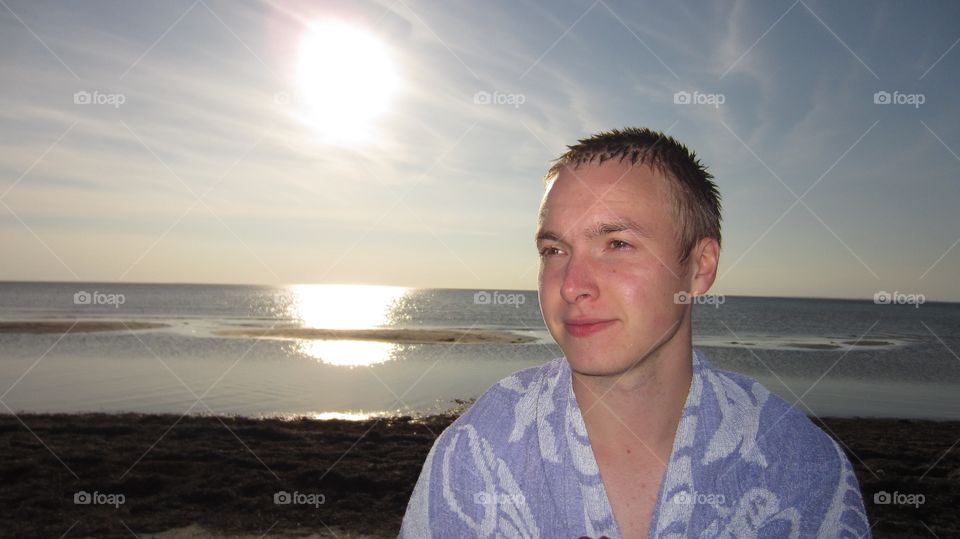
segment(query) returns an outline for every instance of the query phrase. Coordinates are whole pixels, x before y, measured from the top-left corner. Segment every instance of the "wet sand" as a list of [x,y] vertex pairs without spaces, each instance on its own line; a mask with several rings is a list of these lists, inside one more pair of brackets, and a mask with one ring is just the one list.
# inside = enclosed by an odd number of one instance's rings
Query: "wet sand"
[[[362,422],[269,419],[123,414],[0,414],[0,504],[8,509],[0,513],[0,528],[5,536],[132,537],[197,537],[213,535],[236,537],[285,536],[340,537],[395,537],[422,463],[437,434],[453,420],[453,414],[422,419],[394,418]],[[960,422],[860,419],[826,419],[826,430],[848,447],[860,481],[875,537],[960,536],[960,519],[954,507],[960,498],[960,447],[952,445],[960,438]],[[924,494],[922,506],[875,503],[875,493]],[[102,501],[118,501],[122,493],[123,503],[112,505],[76,505],[73,498],[82,490]],[[280,492],[295,493],[307,504],[274,504],[274,497]]]
[[[293,327],[264,328],[260,327],[246,327],[237,329],[222,329],[212,331],[216,336],[285,339],[359,340],[388,342],[406,344],[440,344],[447,343],[470,344],[520,344],[536,341],[533,337],[500,330],[478,329],[401,329],[387,328],[365,329],[332,329]],[[111,320],[67,320],[59,321],[50,320],[46,321],[0,321],[0,333],[38,334],[59,333],[79,333],[117,331],[132,331],[150,329],[169,328],[170,324],[155,322],[146,322]]]
[[[833,350],[839,350],[844,348],[861,347],[890,347],[897,344],[889,341],[869,340],[854,341],[848,340],[842,341],[831,341],[827,343],[795,342],[784,342],[776,345],[777,348],[794,348],[820,351]],[[756,347],[758,343],[752,342],[729,341],[729,344],[734,345],[748,347]]]
[[169,324],[150,322],[100,320],[81,320],[75,321],[66,320],[62,321],[32,321],[0,322],[0,333],[42,334],[53,333],[84,333],[91,332],[124,331],[165,328],[170,327]]
[[250,328],[213,331],[215,335],[263,338],[343,340],[363,340],[415,344],[457,343],[464,344],[486,343],[495,344],[517,344],[533,342],[534,338],[506,331],[492,330],[449,329],[327,329],[292,327],[286,328]]

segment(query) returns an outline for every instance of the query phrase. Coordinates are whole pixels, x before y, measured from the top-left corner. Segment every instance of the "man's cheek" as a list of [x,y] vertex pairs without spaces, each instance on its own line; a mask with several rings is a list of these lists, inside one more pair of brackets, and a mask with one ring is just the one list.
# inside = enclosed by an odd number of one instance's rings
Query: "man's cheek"
[[650,281],[650,276],[643,272],[633,271],[627,271],[622,268],[616,272],[612,271],[607,274],[606,287],[608,295],[614,296],[628,309],[646,308],[651,304],[649,294],[654,288]]
[[562,300],[558,286],[552,286],[550,282],[546,280],[542,280],[538,292],[538,298],[543,316],[548,325],[560,316],[560,312],[562,305]]
[[538,279],[539,285],[538,291],[541,296],[550,299],[555,297],[560,299],[561,290],[563,283],[563,272],[555,267],[551,267],[541,264],[541,268]]

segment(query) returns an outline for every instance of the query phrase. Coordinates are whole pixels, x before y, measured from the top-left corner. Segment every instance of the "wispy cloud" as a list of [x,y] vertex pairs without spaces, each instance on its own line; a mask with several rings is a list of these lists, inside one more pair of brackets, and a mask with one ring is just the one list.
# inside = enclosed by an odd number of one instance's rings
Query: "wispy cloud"
[[[852,6],[813,2],[734,2],[648,6],[614,2],[493,2],[453,6],[420,2],[249,3],[185,1],[105,10],[13,1],[0,17],[0,68],[11,77],[0,93],[0,191],[12,212],[0,211],[0,224],[15,262],[4,266],[0,279],[73,278],[50,250],[83,279],[112,279],[138,261],[124,279],[245,282],[332,279],[415,285],[533,287],[530,238],[541,190],[540,175],[564,146],[597,130],[639,123],[671,131],[699,152],[717,176],[726,201],[724,260],[742,259],[720,285],[725,293],[868,294],[863,269],[844,244],[877,269],[886,286],[960,300],[948,281],[960,262],[950,253],[920,282],[917,277],[956,240],[957,163],[945,146],[960,150],[955,91],[959,58],[949,5],[883,3],[865,17]],[[331,15],[365,25],[388,44],[401,76],[401,88],[377,126],[377,140],[363,147],[324,144],[302,120],[295,69],[298,35],[312,20]],[[879,123],[804,199],[817,216],[799,207],[782,217],[794,198],[820,177],[871,124]],[[879,90],[926,96],[923,106],[876,105],[872,96]],[[721,106],[676,104],[673,94],[683,91],[724,96]],[[122,106],[74,104],[77,91],[124,96]],[[814,278],[798,261],[836,269]],[[395,269],[388,277],[367,268],[384,260]]]

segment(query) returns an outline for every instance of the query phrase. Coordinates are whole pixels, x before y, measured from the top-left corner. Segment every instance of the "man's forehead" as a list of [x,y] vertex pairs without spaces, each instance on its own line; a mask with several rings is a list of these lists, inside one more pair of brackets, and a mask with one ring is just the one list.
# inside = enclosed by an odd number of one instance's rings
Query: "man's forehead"
[[652,236],[652,232],[655,227],[640,215],[623,213],[607,210],[589,214],[581,214],[579,218],[569,218],[551,219],[548,214],[541,213],[541,218],[538,223],[537,237],[541,239],[562,239],[580,235],[589,239],[602,236],[609,233],[626,232],[646,237]]
[[602,215],[606,218],[640,219],[641,215],[662,213],[655,208],[666,206],[670,201],[669,194],[658,181],[646,181],[638,182],[633,178],[624,178],[615,184],[602,185],[598,186],[580,182],[575,178],[560,178],[552,181],[545,192],[539,208],[538,221],[542,221],[550,215],[556,218],[568,219],[572,213],[577,220],[582,216]]
[[[620,228],[647,235],[659,227],[661,221],[672,226],[671,216],[668,210],[669,196],[664,189],[664,185],[652,172],[648,166],[644,165],[645,172],[623,166],[601,169],[595,166],[583,173],[583,167],[568,174],[563,173],[549,182],[538,212],[538,233],[545,230],[556,236],[583,235],[594,236],[602,229]],[[593,182],[599,172],[603,177],[602,181]],[[609,175],[611,170],[620,174],[614,176]]]
[[594,223],[626,221],[640,222],[649,219],[649,214],[635,200],[623,199],[605,200],[595,199],[588,201],[572,201],[554,200],[546,201],[541,205],[538,215],[538,223],[542,224],[546,221],[566,221],[571,225],[575,223],[579,226]]

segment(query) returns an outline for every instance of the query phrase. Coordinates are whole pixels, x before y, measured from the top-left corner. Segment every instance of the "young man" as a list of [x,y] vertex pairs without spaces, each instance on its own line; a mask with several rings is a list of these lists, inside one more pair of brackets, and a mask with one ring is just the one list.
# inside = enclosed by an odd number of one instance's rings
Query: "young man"
[[707,293],[716,277],[720,246],[720,200],[711,176],[691,151],[672,138],[644,128],[603,132],[570,147],[548,172],[536,239],[540,254],[539,297],[546,326],[566,356],[504,379],[488,391],[439,437],[429,454],[404,518],[401,537],[430,537],[864,537],[870,535],[860,491],[850,463],[838,445],[800,413],[758,383],[742,375],[714,370],[701,351],[692,348],[690,297]]

